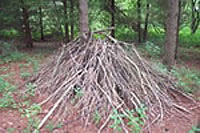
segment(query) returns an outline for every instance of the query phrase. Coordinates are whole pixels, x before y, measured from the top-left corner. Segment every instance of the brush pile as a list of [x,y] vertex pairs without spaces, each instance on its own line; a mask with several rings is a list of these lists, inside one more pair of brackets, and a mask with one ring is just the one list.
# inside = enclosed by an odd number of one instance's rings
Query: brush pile
[[[53,102],[54,106],[40,123],[39,127],[40,129],[51,114],[56,113],[60,118],[64,118],[68,115],[72,114],[74,108],[84,121],[86,125],[91,121],[93,116],[92,112],[98,111],[101,117],[104,121],[100,129],[101,130],[110,123],[110,117],[113,113],[113,110],[116,110],[122,114],[127,115],[126,110],[131,109],[140,108],[142,104],[147,108],[146,112],[149,117],[155,118],[154,121],[163,119],[164,115],[170,112],[171,109],[187,111],[176,102],[175,96],[180,94],[186,97],[188,97],[181,92],[177,90],[169,76],[160,73],[152,68],[138,53],[134,45],[126,44],[128,43],[118,41],[108,35],[105,40],[99,39],[95,39],[91,33],[85,40],[80,37],[73,41],[61,47],[57,53],[47,65],[42,68],[36,77],[32,81],[36,86],[36,91],[40,94],[48,94],[48,98],[44,100],[41,104],[43,104],[49,101]],[[121,124],[125,132],[128,132],[128,128],[123,120]],[[127,51],[127,45],[129,48]]]

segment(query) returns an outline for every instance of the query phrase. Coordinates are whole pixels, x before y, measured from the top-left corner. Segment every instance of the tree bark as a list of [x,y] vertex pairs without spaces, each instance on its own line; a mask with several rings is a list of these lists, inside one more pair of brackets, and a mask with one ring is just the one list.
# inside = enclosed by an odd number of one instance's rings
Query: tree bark
[[32,48],[33,47],[33,43],[31,31],[29,20],[29,14],[28,10],[25,6],[24,1],[23,0],[21,1],[22,5],[23,19],[24,30],[25,34],[25,39],[26,47],[28,48]]
[[42,9],[43,8],[39,7],[39,11],[40,19],[40,30],[41,40],[45,41],[44,40],[44,34],[43,21]]
[[71,22],[70,23],[71,29],[70,33],[71,31],[71,40],[75,39],[74,38],[74,4],[73,0],[70,0],[70,12]]
[[147,37],[148,29],[149,17],[150,11],[149,13],[150,9],[150,3],[149,5],[148,0],[147,1],[146,6],[146,10],[145,23],[143,36],[143,40],[146,41]]
[[65,22],[65,41],[68,42],[69,42],[69,25],[67,21],[68,19],[67,6],[67,1],[65,0],[63,0],[64,9],[64,13],[65,19],[64,18]]
[[83,33],[89,32],[88,19],[88,5],[87,0],[79,0],[79,24],[81,36]]
[[181,13],[181,4],[182,4],[181,0],[179,0],[178,14],[177,25],[177,29],[176,42],[175,55],[175,59],[179,58],[178,57],[178,53],[179,39],[179,31],[180,27]]
[[164,59],[164,63],[168,65],[168,66],[170,70],[175,63],[175,51],[177,39],[177,33],[178,23],[177,25],[178,19],[178,12],[179,4],[179,0],[168,0],[168,6],[167,4],[168,8],[167,13],[168,14],[166,26],[166,37]]
[[138,21],[137,19],[138,23],[137,21],[138,36],[138,43],[141,43],[141,0],[137,0],[137,17]]
[[56,0],[53,0],[53,2],[56,14],[56,22],[58,27],[59,25],[59,30],[60,30],[62,37],[64,34],[62,29],[62,25],[60,21],[61,20],[59,11],[58,11],[57,7]]
[[[111,0],[111,27],[115,27],[115,0]],[[112,29],[111,32],[111,36],[114,37],[115,37],[115,29]]]
[[195,6],[195,5],[197,1],[198,0],[191,0],[192,15],[191,31],[192,34],[195,34],[196,30],[197,30],[200,23],[200,12],[198,11],[196,11]]

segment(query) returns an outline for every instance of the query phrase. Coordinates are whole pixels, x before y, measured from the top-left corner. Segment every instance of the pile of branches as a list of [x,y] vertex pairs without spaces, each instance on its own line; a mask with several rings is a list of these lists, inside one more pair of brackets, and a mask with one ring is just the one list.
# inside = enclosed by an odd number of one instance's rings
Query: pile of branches
[[[62,46],[57,53],[47,65],[42,68],[38,74],[32,81],[36,86],[37,93],[41,94],[48,94],[48,97],[40,105],[44,104],[49,101],[53,102],[54,105],[49,112],[40,123],[39,128],[41,128],[49,117],[56,111],[57,116],[62,119],[74,112],[71,110],[77,110],[77,112],[84,120],[86,125],[92,120],[92,116],[91,112],[98,111],[101,117],[104,121],[99,130],[99,132],[110,123],[111,117],[113,110],[118,110],[122,115],[127,115],[126,110],[140,108],[143,104],[147,109],[147,116],[155,119],[152,121],[162,120],[165,114],[169,113],[171,109],[182,111],[188,111],[176,102],[175,95],[180,95],[187,97],[176,88],[170,77],[159,72],[153,69],[149,63],[142,58],[140,56],[134,46],[117,40],[107,35],[105,39],[98,39],[94,38],[92,33],[86,37],[88,38],[79,37],[73,41]],[[121,124],[125,132],[128,132],[128,128],[123,120]],[[129,48],[127,51],[127,45]]]

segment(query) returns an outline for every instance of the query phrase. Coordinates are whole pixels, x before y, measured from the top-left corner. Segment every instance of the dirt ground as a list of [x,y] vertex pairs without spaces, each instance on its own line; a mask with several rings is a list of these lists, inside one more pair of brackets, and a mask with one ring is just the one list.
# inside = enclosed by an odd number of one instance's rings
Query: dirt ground
[[[188,108],[194,110],[190,113],[186,113],[182,115],[180,113],[176,112],[177,113],[172,113],[169,117],[165,117],[164,121],[160,122],[158,122],[150,127],[145,129],[143,132],[146,133],[188,133],[190,129],[191,131],[192,126],[200,126],[200,106],[194,106],[194,104],[187,103]],[[7,108],[9,109],[0,109],[0,133],[22,133],[23,129],[27,128],[28,119],[22,116],[22,115],[18,110],[14,109],[11,109]],[[77,120],[73,120],[73,118],[69,118],[64,121],[63,122],[63,126],[60,128],[54,128],[53,133],[95,133],[98,131],[99,127],[93,124],[87,127],[84,127],[84,123],[79,119]],[[25,79],[22,79],[20,75],[19,64],[17,63],[9,63],[11,64],[4,65],[0,65],[0,68],[4,67],[8,67],[9,69],[8,70],[4,72],[0,72],[0,76],[2,74],[9,73],[13,72],[14,73],[8,81],[11,83],[19,85],[24,83]],[[200,62],[199,58],[196,57],[191,60],[184,60],[186,66],[200,70]],[[51,104],[47,104],[47,105],[42,106],[42,112],[39,113],[39,117],[41,118],[46,115],[52,106]],[[114,131],[112,130],[108,127],[102,132],[107,133],[117,133],[121,131]],[[50,131],[45,128],[45,126],[39,131],[42,133],[50,133]],[[36,101],[41,101],[45,96],[43,97],[37,97],[31,100]],[[200,97],[200,93],[195,95],[196,97]],[[46,46],[42,47],[45,48]],[[31,72],[31,67],[30,70]],[[13,80],[10,79],[15,79]]]

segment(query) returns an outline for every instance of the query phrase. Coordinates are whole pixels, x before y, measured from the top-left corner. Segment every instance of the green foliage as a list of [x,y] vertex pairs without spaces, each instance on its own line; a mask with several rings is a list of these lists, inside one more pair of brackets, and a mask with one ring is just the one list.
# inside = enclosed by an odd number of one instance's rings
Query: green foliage
[[35,96],[35,90],[36,86],[35,85],[31,83],[27,83],[26,86],[27,90],[26,93],[27,95],[25,96]]
[[114,129],[115,130],[120,130],[118,131],[122,130],[121,126],[123,119],[127,119],[128,120],[127,124],[131,127],[132,130],[130,131],[133,133],[140,133],[143,125],[144,125],[144,119],[146,119],[146,115],[145,112],[147,108],[143,105],[142,104],[140,108],[136,108],[135,110],[126,110],[126,113],[127,115],[122,114],[117,111],[118,110],[113,110],[113,114],[110,118],[113,120],[113,124],[110,127]]
[[186,92],[188,93],[192,93],[198,90],[199,88],[200,90],[200,72],[197,71],[184,68],[174,68],[172,71],[173,75],[177,78],[177,86],[181,88]]
[[14,133],[15,132],[15,128],[7,128],[7,133]]
[[50,131],[48,132],[52,133],[54,129],[62,128],[63,124],[61,123],[56,124],[58,125],[54,125],[52,121],[49,121],[47,125],[46,124],[46,128]]
[[160,47],[149,41],[148,40],[145,44],[145,49],[150,57],[158,58],[160,56],[161,52],[161,51]]
[[37,117],[38,113],[41,112],[41,108],[40,105],[36,104],[32,104],[30,107],[26,108],[19,108],[19,111],[24,114],[22,115],[28,119],[28,124],[27,129],[26,127],[23,131],[23,133],[29,133],[33,131],[35,128],[38,133],[39,133],[39,130],[37,130],[38,124],[39,126],[40,121]]
[[94,119],[95,124],[98,124],[100,122],[101,118],[101,117],[100,113],[96,110],[94,116],[93,121]]
[[15,89],[15,87],[11,85],[0,77],[0,93],[2,93],[2,96],[0,98],[0,108],[8,108],[6,107],[16,108],[16,104],[14,99],[12,95],[12,93]]
[[83,95],[83,90],[82,92],[81,88],[78,87],[74,89],[76,96],[76,98],[81,98]]
[[[127,124],[132,127],[132,133],[140,133],[142,128],[140,127],[144,126],[144,121],[142,120],[146,119],[146,115],[145,112],[147,108],[146,108],[143,106],[140,107],[142,108],[136,108],[135,112],[134,110],[128,110],[126,111],[128,115],[128,116],[125,117],[128,119],[128,123]],[[134,116],[134,114],[137,114],[137,116]]]
[[1,51],[0,58],[0,64],[4,64],[6,63],[20,61],[24,59],[26,55],[18,51],[17,49],[12,43],[0,42],[0,53]]
[[10,93],[4,93],[2,98],[0,98],[0,108],[8,108],[8,107],[12,108],[16,108],[16,104],[14,99],[12,95],[12,93],[8,92]]
[[31,76],[31,73],[27,72],[21,72],[20,75],[23,79],[26,79]]
[[192,47],[192,48],[197,47],[199,47],[200,45],[200,30],[197,30],[195,34],[191,34],[191,32],[190,27],[184,27],[180,32],[179,36],[180,40],[179,38],[180,42],[179,40],[181,46],[189,48]]
[[113,110],[113,116],[112,114],[110,118],[111,118],[112,121],[113,119],[113,124],[109,127],[112,128],[115,130],[120,130],[118,131],[122,130],[121,126],[122,122],[122,118],[126,117],[124,116],[126,115],[120,114],[117,110]]
[[200,128],[196,127],[197,126],[192,126],[192,127],[191,131],[190,129],[188,133],[196,133],[200,131]]
[[19,36],[20,34],[16,29],[12,28],[10,29],[6,29],[0,30],[0,36],[4,37],[5,38],[15,38]]

